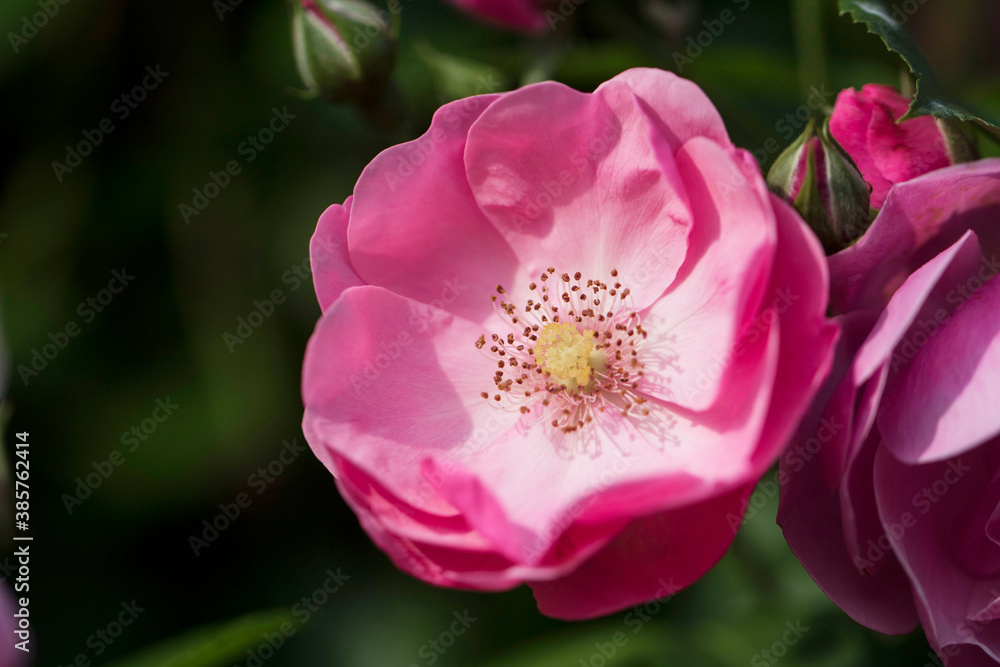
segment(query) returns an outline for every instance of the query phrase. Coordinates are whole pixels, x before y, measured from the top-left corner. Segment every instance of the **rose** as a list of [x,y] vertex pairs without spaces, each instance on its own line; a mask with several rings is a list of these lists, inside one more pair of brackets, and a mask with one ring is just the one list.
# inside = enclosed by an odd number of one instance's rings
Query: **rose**
[[[449,0],[455,5],[468,13],[488,22],[493,23],[517,31],[535,33],[543,31],[549,27],[545,12],[547,6],[554,4],[548,0]],[[583,0],[576,0],[578,4]]]
[[1000,489],[1000,314],[1000,239],[996,225],[1000,210],[1000,160],[985,160],[939,170],[895,186],[869,230],[856,244],[829,258],[833,308],[843,329],[832,374],[801,434],[804,438],[819,424],[834,432],[817,451],[801,452],[794,446],[780,463],[788,478],[780,500],[778,518],[790,546],[820,587],[856,621],[887,634],[909,633],[921,620],[931,645],[948,664],[971,664],[1000,659],[1000,627],[994,623],[1000,598],[1000,552],[996,520]]
[[464,99],[442,107],[422,138],[384,151],[364,171],[351,198],[323,213],[310,247],[316,290],[323,313],[306,351],[303,378],[305,436],[374,541],[404,570],[433,584],[488,591],[530,583],[543,613],[564,618],[589,618],[673,592],[704,574],[727,550],[755,480],[773,463],[826,372],[836,329],[825,320],[827,282],[821,248],[792,209],[768,192],[753,157],[731,144],[717,111],[696,85],[659,70],[629,70],[588,95],[549,81],[504,94]]
[[866,181],[872,186],[871,204],[876,210],[881,208],[891,187],[933,170],[948,166],[965,158],[957,146],[950,148],[942,126],[931,116],[917,117],[898,122],[909,110],[909,101],[892,87],[868,83],[859,91],[845,89],[838,95],[830,121],[830,132],[856,163]]

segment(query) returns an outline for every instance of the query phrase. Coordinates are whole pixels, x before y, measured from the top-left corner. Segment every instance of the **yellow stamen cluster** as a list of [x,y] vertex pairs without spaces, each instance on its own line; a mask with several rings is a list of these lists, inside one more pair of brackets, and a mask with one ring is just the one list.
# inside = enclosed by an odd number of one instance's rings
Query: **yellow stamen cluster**
[[649,414],[648,401],[638,390],[644,367],[638,352],[648,335],[628,301],[631,290],[617,281],[618,270],[611,270],[612,284],[582,277],[582,272],[557,274],[551,266],[528,286],[535,296],[519,307],[505,300],[506,290],[500,284],[491,298],[498,313],[511,324],[511,332],[480,336],[475,345],[496,362],[497,369],[492,379],[497,392],[480,392],[483,398],[501,406],[517,407],[522,414],[533,413],[565,433],[575,432],[593,420],[596,415],[612,408],[623,416],[645,416]]
[[592,381],[593,369],[590,364],[591,356],[595,348],[594,332],[590,330],[578,331],[575,325],[567,322],[547,324],[540,332],[534,350],[534,355],[540,369],[564,385],[568,390],[573,391],[580,387],[585,387]]

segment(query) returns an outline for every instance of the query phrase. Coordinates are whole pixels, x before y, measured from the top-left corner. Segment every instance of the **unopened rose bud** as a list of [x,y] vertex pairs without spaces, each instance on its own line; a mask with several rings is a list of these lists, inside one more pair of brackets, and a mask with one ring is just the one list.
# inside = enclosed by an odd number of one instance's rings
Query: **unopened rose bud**
[[829,255],[850,245],[866,230],[872,219],[870,204],[870,189],[855,164],[830,134],[828,122],[824,124],[820,132],[816,133],[815,122],[811,121],[802,135],[777,158],[767,177],[769,187],[792,204],[817,235]]
[[308,89],[318,96],[332,103],[354,102],[364,107],[376,104],[384,95],[397,58],[396,28],[390,13],[361,0],[298,0],[294,5],[292,21],[294,53],[299,72]]

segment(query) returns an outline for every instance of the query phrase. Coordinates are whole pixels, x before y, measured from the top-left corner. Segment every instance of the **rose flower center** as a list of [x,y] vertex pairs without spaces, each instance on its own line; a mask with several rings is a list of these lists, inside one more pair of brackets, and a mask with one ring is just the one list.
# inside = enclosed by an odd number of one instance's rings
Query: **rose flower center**
[[[580,272],[554,277],[555,269],[550,267],[529,289],[539,297],[520,307],[494,296],[490,297],[501,316],[510,323],[511,331],[505,334],[495,333],[489,335],[490,347],[486,335],[480,336],[475,345],[497,362],[493,381],[498,393],[482,392],[482,397],[504,408],[510,405],[518,406],[522,414],[532,413],[564,432],[573,432],[592,422],[596,415],[612,408],[624,416],[647,415],[646,399],[638,394],[639,380],[644,372],[639,350],[647,335],[628,301],[630,290],[616,281],[610,285],[599,280],[583,280]],[[502,298],[507,291],[498,284],[497,292]],[[618,270],[612,270],[612,279],[617,278]]]
[[603,370],[606,358],[603,351],[595,349],[594,332],[588,329],[581,332],[571,323],[550,323],[541,330],[533,353],[540,370],[560,382],[570,391],[575,391],[582,386],[584,390],[593,388],[593,373],[595,369]]

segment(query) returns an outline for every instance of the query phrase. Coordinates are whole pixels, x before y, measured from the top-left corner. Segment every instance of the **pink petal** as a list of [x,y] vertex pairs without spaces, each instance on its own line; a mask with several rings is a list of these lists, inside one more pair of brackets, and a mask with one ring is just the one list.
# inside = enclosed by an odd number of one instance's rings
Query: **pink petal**
[[944,656],[947,662],[941,662],[948,667],[995,667],[998,661],[989,655],[979,647],[966,644],[961,645],[950,645],[939,649],[939,655]]
[[353,197],[348,197],[342,205],[335,204],[328,207],[320,217],[316,230],[310,241],[310,262],[316,294],[322,311],[326,311],[341,293],[349,287],[363,284],[351,264],[347,247],[347,231]]
[[480,449],[509,428],[516,416],[494,408],[478,394],[491,386],[495,363],[479,352],[473,344],[482,332],[481,326],[377,287],[363,286],[347,289],[320,320],[306,350],[303,374],[303,395],[306,411],[303,426],[310,444],[320,459],[328,462],[335,453],[383,483],[389,491],[409,505],[437,514],[453,511],[434,493],[427,493],[427,483],[419,472],[421,461],[431,454]]
[[[462,516],[455,517],[453,527],[416,509],[401,504],[396,512],[386,512],[385,496],[376,491],[377,485],[369,481],[355,485],[356,479],[369,479],[346,461],[341,461],[342,474],[338,475],[337,486],[359,518],[364,529],[401,570],[438,585],[479,590],[505,590],[531,579],[547,579],[560,577],[571,571],[609,540],[622,526],[571,526],[538,562],[528,565],[522,564],[523,557],[513,561],[504,556],[478,532],[467,527]],[[413,515],[409,523],[400,520],[399,515]],[[349,479],[342,473],[350,471]],[[390,500],[394,506],[400,501]]]
[[687,256],[674,284],[642,319],[654,343],[671,350],[678,357],[675,365],[649,365],[643,380],[643,391],[693,410],[705,410],[716,403],[730,376],[742,372],[738,362],[745,345],[738,345],[746,328],[756,341],[771,323],[753,320],[760,312],[777,243],[774,214],[768,201],[754,188],[745,186],[749,181],[737,164],[738,154],[705,138],[694,138],[677,153],[677,165],[684,178],[696,224],[690,233]]
[[955,273],[949,270],[956,261],[962,268],[980,256],[978,241],[973,232],[969,231],[962,238],[911,274],[895,293],[886,306],[866,341],[858,351],[852,374],[855,384],[859,385],[869,379],[880,366],[891,361],[891,369],[894,373],[906,361],[901,352],[893,353],[896,347],[904,337],[924,308],[925,304],[935,288],[944,277],[946,284],[955,284],[945,276]]
[[640,108],[653,119],[655,128],[660,136],[666,140],[671,152],[675,153],[688,141],[696,137],[705,137],[723,146],[731,145],[724,123],[715,106],[698,85],[671,72],[653,68],[634,68],[625,71],[599,87],[598,92],[606,87],[624,83],[640,101]]
[[671,283],[684,257],[687,235],[691,222],[683,186],[670,159],[670,150],[654,151],[652,144],[662,140],[655,135],[635,96],[623,82],[607,85],[593,95],[580,93],[558,83],[546,82],[509,93],[492,105],[471,128],[466,153],[468,177],[480,207],[513,248],[524,267],[534,276],[551,266],[562,272],[582,272],[586,278],[611,282],[611,271],[618,268],[623,284],[631,289],[637,309],[649,304]]
[[493,313],[488,297],[499,283],[510,284],[518,274],[516,258],[501,236],[482,215],[467,184],[463,159],[468,129],[499,96],[479,96],[447,104],[436,113],[429,131],[415,141],[389,148],[376,157],[364,171],[357,185],[347,236],[353,265],[367,283],[383,286],[399,294],[479,321]]
[[[769,310],[776,314],[780,325],[781,347],[768,417],[754,458],[762,471],[771,465],[775,457],[786,445],[809,406],[809,401],[821,387],[832,366],[839,327],[826,318],[828,283],[822,247],[801,218],[784,202],[772,196],[778,234],[774,265],[763,311],[756,319],[764,321]],[[743,330],[745,336],[748,330],[745,324]]]
[[859,92],[852,89],[845,89],[838,94],[830,120],[830,130],[832,135],[856,163],[864,178],[872,187],[872,207],[880,208],[893,183],[883,175],[877,164],[869,143],[869,129],[876,106],[871,99],[871,94],[875,88],[884,88],[898,96],[897,92],[884,86],[867,85]]
[[530,562],[539,561],[568,526],[588,524],[614,527],[616,531],[636,516],[701,502],[758,478],[761,468],[751,462],[769,406],[769,391],[777,364],[777,330],[748,349],[745,376],[727,386],[728,400],[714,411],[694,415],[672,409],[669,405],[651,401],[649,416],[624,418],[608,410],[579,432],[566,434],[552,428],[531,414],[492,441],[488,448],[433,454],[432,459],[442,500],[458,508],[474,528],[491,539],[511,559],[519,554]]
[[[903,461],[914,463],[948,459],[963,453],[1000,433],[1000,384],[996,381],[1000,370],[1000,280],[978,280],[991,271],[1000,270],[1000,264],[991,270],[988,263],[979,261],[956,282],[947,281],[941,290],[949,289],[957,305],[950,316],[927,320],[938,324],[938,328],[927,327],[930,333],[914,327],[901,349],[908,343],[919,350],[908,363],[902,363],[887,389],[879,416],[879,426],[890,449]],[[968,298],[959,291],[959,287],[969,287]],[[978,248],[970,248],[972,256],[978,258]],[[975,247],[974,235],[967,241]]]
[[996,623],[970,622],[979,605],[970,605],[970,601],[987,599],[987,591],[1000,588],[1000,574],[987,578],[974,577],[956,565],[951,554],[953,530],[990,482],[992,465],[988,459],[996,457],[996,442],[989,452],[984,446],[950,461],[920,465],[907,465],[899,461],[885,448],[880,448],[875,461],[874,475],[879,512],[884,526],[897,526],[893,540],[893,548],[913,584],[914,596],[926,634],[935,650],[951,644],[976,644],[985,649],[996,659],[1000,640],[1000,627]]
[[605,548],[567,576],[553,581],[531,583],[540,611],[546,615],[566,620],[588,619],[612,613],[631,606],[674,594],[699,578],[719,560],[728,548],[735,534],[731,524],[734,519],[738,525],[746,499],[754,487],[748,484],[726,495],[713,498],[703,503],[636,520]]
[[970,227],[976,231],[988,255],[1000,249],[1000,227],[994,223],[1000,212],[1000,159],[987,159],[937,170],[894,187],[883,208],[866,233],[853,245],[829,258],[831,281],[831,305],[836,313],[863,308],[882,308],[896,290],[911,273],[958,240]]
[[856,385],[850,373],[857,352],[876,321],[878,313],[871,311],[857,311],[833,318],[840,330],[830,373],[817,395],[809,412],[808,423],[813,425],[804,437],[814,449],[818,441],[821,445],[817,453],[827,490],[832,492],[840,485],[841,479],[850,462],[866,440],[872,425],[885,378],[860,386]]
[[[897,122],[906,112],[906,108],[902,112],[877,102],[869,129],[869,142],[877,167],[887,180],[895,184],[910,180],[932,170],[946,167],[951,164],[943,136],[934,118],[927,116],[914,118],[901,122]],[[880,199],[871,201],[873,208],[881,208],[886,192]]]
[[455,4],[473,14],[506,27],[527,32],[540,32],[549,27],[549,23],[546,19],[538,0],[451,0]]
[[[861,556],[865,561],[854,561],[844,533],[854,529],[853,517],[846,523],[839,491],[830,491],[824,482],[821,457],[790,452],[782,458],[781,470],[786,476],[780,499],[778,522],[791,549],[820,588],[854,620],[868,627],[887,634],[902,634],[912,631],[919,622],[910,595],[910,585],[892,551],[876,546],[868,553],[869,545],[865,544]],[[871,485],[871,458],[869,454],[866,467],[855,472],[860,476],[866,468]],[[877,509],[870,505],[867,510],[874,515]],[[870,574],[861,571],[870,568],[874,572]],[[874,448],[878,441],[868,444]],[[864,510],[857,507],[854,514]]]

